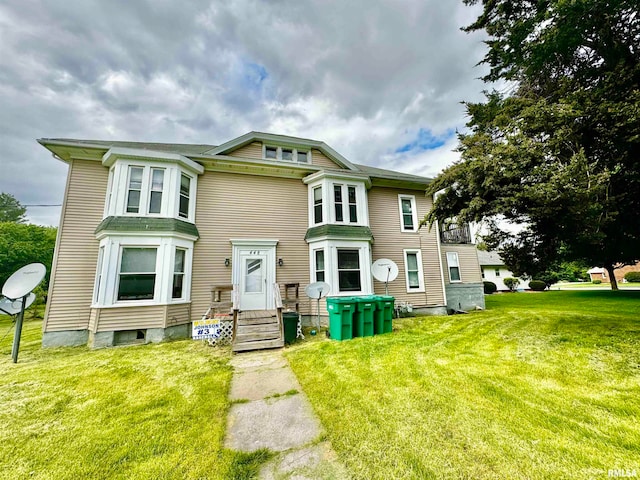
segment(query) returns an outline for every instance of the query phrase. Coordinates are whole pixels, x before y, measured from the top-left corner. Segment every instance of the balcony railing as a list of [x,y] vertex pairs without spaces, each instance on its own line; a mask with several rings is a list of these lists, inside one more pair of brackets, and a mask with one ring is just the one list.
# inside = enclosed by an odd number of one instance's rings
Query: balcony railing
[[452,224],[448,226],[441,225],[441,242],[447,244],[471,244],[472,242],[469,226],[470,225],[466,224],[460,225]]

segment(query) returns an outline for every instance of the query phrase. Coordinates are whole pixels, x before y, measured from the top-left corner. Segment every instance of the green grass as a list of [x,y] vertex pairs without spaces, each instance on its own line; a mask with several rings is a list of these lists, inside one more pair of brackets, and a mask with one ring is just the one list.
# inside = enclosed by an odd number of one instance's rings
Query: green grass
[[[610,283],[605,283],[595,284],[591,282],[561,282],[553,285],[552,288],[553,290],[574,289],[594,289],[611,290]],[[635,289],[640,288],[640,283],[628,283],[618,282],[619,289]]]
[[401,319],[392,334],[342,342],[317,340],[292,347],[286,354],[341,460],[357,479],[423,478],[535,478],[608,478],[608,469],[640,469],[640,292],[563,291],[557,292],[503,294],[486,297],[488,310],[467,315]]
[[[140,479],[251,478],[271,455],[265,451],[246,454],[225,450],[222,445],[229,405],[227,397],[232,370],[228,363],[231,351],[211,348],[199,342],[187,341],[113,348],[92,351],[84,347],[41,350],[41,321],[30,320],[25,322],[18,364],[13,364],[10,356],[13,332],[0,341],[0,479]],[[10,328],[9,317],[0,315],[0,338]]]

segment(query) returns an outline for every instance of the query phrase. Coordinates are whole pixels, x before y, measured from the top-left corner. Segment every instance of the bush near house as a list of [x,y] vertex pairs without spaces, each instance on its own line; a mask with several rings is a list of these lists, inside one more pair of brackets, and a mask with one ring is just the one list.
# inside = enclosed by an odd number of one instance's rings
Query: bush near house
[[547,286],[545,282],[541,280],[531,280],[529,283],[529,288],[534,291],[543,291],[545,290]]
[[497,291],[497,287],[495,283],[489,281],[485,281],[483,282],[484,288],[484,293],[487,294],[492,294],[496,292]]
[[603,282],[599,279],[594,279],[592,282],[593,284],[598,285],[602,283]]
[[510,277],[508,277],[503,280],[503,282],[508,289],[512,292],[516,291],[517,288],[520,283],[520,280],[516,278]]
[[640,283],[640,272],[628,272],[624,275],[624,279],[625,281],[629,282],[636,283],[634,282]]

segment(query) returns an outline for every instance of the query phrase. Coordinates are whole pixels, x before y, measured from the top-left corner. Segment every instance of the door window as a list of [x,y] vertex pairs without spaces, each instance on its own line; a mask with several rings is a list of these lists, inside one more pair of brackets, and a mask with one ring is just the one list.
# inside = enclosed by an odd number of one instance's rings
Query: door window
[[247,259],[245,265],[245,293],[262,293],[263,289],[263,259]]

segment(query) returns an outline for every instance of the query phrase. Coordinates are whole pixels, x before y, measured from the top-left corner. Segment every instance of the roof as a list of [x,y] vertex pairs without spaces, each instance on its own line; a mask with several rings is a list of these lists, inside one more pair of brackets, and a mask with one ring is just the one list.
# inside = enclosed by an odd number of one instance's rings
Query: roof
[[102,221],[95,230],[96,234],[105,231],[130,232],[172,232],[184,234],[198,238],[199,233],[195,225],[178,219],[170,218],[140,217],[119,217],[109,216]]
[[69,154],[69,148],[76,149],[85,149],[83,153],[93,159],[98,159],[111,148],[128,148],[178,154],[198,160],[214,159],[218,155],[224,155],[233,150],[255,141],[272,142],[302,146],[318,149],[324,153],[341,167],[349,171],[363,173],[373,178],[382,180],[376,184],[391,186],[404,186],[421,189],[432,182],[431,178],[394,171],[350,162],[324,142],[297,137],[256,132],[250,132],[217,146],[209,144],[194,144],[100,140],[64,138],[42,138],[37,141],[53,152],[66,161]]
[[370,228],[365,226],[342,225],[336,224],[327,224],[319,226],[308,228],[304,239],[308,241],[310,240],[324,237],[373,241],[373,235]]
[[505,266],[504,262],[501,258],[497,252],[491,252],[487,251],[477,250],[478,258],[480,266]]

